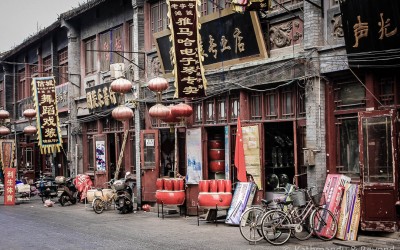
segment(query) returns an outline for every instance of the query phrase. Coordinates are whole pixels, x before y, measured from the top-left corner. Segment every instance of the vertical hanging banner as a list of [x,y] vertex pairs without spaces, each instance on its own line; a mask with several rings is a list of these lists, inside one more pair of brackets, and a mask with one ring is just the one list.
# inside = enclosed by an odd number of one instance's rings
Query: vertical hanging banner
[[41,77],[37,78],[33,78],[32,83],[32,88],[36,112],[37,124],[37,129],[38,143],[42,154],[52,153],[56,151],[59,152],[62,145],[62,140],[59,119],[57,107],[57,102],[55,88],[55,81],[54,77]]
[[175,79],[174,85],[176,90],[175,97],[179,98],[190,97],[201,97],[205,96],[205,91],[207,84],[204,74],[201,40],[199,32],[200,26],[198,19],[199,14],[198,5],[201,3],[196,0],[167,0],[168,6],[169,27],[171,31],[170,39],[172,43],[171,54],[174,67],[173,72]]
[[11,168],[13,163],[14,158],[14,154],[15,146],[14,140],[0,140],[0,160],[4,171],[5,168]]
[[4,200],[4,205],[15,205],[15,194],[16,174],[16,169],[14,168],[5,168],[4,175]]

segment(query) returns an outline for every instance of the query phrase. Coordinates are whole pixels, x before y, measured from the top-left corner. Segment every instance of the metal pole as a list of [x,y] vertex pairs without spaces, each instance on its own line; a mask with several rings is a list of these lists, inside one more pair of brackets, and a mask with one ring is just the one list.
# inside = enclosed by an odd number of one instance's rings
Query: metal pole
[[75,144],[75,176],[79,175],[78,174],[78,144]]

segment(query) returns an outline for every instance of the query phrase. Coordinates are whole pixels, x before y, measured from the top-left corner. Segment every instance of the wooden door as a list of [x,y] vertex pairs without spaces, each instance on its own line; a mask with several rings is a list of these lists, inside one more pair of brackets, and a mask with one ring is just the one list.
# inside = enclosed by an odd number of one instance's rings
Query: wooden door
[[361,230],[380,231],[396,231],[396,213],[395,204],[398,199],[397,152],[395,117],[396,112],[392,110],[384,111],[372,111],[360,112],[358,120],[359,131],[361,184]]
[[141,167],[142,187],[142,200],[150,202],[156,202],[155,194],[157,189],[155,184],[160,172],[160,160],[159,153],[160,155],[159,144],[159,130],[145,130],[141,132]]

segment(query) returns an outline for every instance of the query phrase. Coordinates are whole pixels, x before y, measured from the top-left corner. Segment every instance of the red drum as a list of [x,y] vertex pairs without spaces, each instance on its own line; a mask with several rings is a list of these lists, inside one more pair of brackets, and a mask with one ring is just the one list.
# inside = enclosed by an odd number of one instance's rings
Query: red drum
[[225,158],[225,150],[223,149],[209,149],[208,154],[210,160],[224,160]]
[[209,162],[209,171],[212,172],[224,172],[225,168],[225,161],[223,160],[213,160]]
[[172,191],[174,186],[173,187],[173,183],[172,179],[164,179],[164,189],[167,190]]
[[208,192],[209,190],[209,181],[207,180],[200,180],[199,183],[199,192]]
[[210,150],[211,149],[224,149],[224,142],[221,140],[209,140],[208,145]]
[[159,177],[156,181],[156,186],[157,190],[163,190],[164,184],[164,179],[160,178]]
[[179,179],[178,183],[179,181],[179,190],[184,190],[184,180],[183,179]]
[[223,179],[218,179],[217,182],[217,186],[218,192],[225,192],[225,180]]
[[225,180],[225,192],[230,192],[228,193],[232,192],[232,185],[231,180]]
[[209,191],[212,192],[216,192],[218,191],[217,180],[209,180],[210,182],[209,187]]
[[173,185],[173,190],[175,191],[179,191],[180,190],[179,187],[180,189],[179,184],[179,180],[181,179],[172,179]]

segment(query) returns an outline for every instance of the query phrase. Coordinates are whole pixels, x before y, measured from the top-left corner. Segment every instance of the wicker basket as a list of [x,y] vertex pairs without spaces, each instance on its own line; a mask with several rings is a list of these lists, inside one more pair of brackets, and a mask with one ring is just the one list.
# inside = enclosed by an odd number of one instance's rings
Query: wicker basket
[[299,207],[302,206],[306,205],[306,196],[304,191],[293,191],[290,196],[293,202],[293,206]]
[[311,196],[313,203],[317,206],[321,206],[326,204],[325,195],[326,194],[322,192]]

